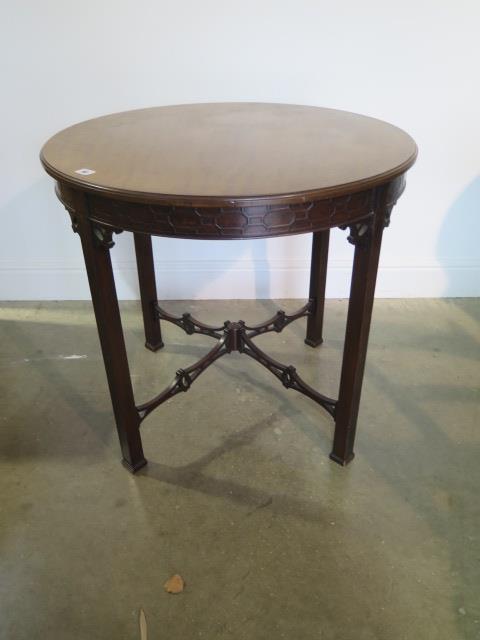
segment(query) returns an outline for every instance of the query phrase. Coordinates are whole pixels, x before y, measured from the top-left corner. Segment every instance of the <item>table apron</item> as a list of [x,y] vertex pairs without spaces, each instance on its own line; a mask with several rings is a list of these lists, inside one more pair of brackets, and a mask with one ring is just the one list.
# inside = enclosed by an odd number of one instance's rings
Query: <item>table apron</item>
[[[120,200],[85,192],[88,206],[88,216],[92,221],[115,229],[160,236],[194,239],[240,239],[273,237],[313,232],[336,227],[344,227],[373,216],[380,191],[387,189],[389,202],[393,205],[404,189],[406,178],[402,175],[384,185],[370,189],[317,201],[293,204],[284,203],[273,205],[260,204],[256,205],[224,207],[200,207],[172,206]],[[75,191],[69,184],[57,182],[56,191],[57,195],[69,212],[75,227]]]

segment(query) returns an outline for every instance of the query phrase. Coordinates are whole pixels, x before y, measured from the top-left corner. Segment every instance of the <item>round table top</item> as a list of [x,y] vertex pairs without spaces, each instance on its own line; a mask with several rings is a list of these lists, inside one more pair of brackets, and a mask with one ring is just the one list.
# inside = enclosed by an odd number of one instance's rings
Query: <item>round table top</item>
[[47,172],[58,180],[86,190],[114,197],[181,205],[221,205],[254,200],[265,202],[286,198],[291,202],[320,199],[355,192],[382,184],[404,173],[415,161],[418,149],[412,138],[402,130],[383,121],[352,113],[325,108],[280,104],[246,103],[206,103],[149,108],[108,115],[74,125],[54,135],[42,148],[41,160]]

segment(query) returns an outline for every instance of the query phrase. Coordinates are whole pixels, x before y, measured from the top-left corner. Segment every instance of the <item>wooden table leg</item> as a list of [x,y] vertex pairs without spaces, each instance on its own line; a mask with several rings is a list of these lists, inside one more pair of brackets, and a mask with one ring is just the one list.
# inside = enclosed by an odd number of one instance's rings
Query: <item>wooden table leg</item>
[[123,459],[122,463],[133,473],[146,464],[143,452],[139,428],[140,420],[135,405],[116,291],[109,250],[113,246],[112,231],[101,228],[90,222],[86,216],[86,200],[80,193],[76,199],[77,211],[76,225],[80,235],[102,351]]
[[158,302],[154,266],[151,235],[146,234],[134,233],[134,239],[138,273],[143,319],[146,341],[145,346],[152,351],[156,351],[164,346],[161,334],[160,321],[156,315],[154,309],[154,305]]
[[347,465],[354,457],[353,447],[365,364],[377,273],[384,223],[383,211],[378,210],[370,223],[358,223],[350,227],[351,231],[349,239],[355,246],[354,260],[347,320],[339,396],[335,414],[335,428],[333,449],[330,458],[341,465]]
[[309,298],[314,301],[313,313],[307,317],[307,329],[305,343],[310,346],[315,347],[319,345],[323,342],[323,338],[322,334],[324,310],[326,281],[327,273],[328,253],[330,229],[324,231],[314,232],[312,235],[312,248],[310,278]]

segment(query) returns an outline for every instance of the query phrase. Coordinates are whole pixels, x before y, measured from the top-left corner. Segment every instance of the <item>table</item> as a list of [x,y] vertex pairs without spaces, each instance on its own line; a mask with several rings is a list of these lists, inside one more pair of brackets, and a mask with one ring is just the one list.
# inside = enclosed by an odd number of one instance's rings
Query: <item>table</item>
[[[293,105],[250,103],[221,103],[157,107],[109,115],[77,124],[54,135],[41,150],[42,167],[56,180],[56,193],[70,215],[74,231],[80,236],[124,464],[133,473],[145,465],[139,424],[159,405],[178,393],[187,391],[198,376],[219,358],[234,351],[245,354],[272,372],[284,385],[310,397],[333,417],[335,426],[331,459],[344,466],[355,456],[353,450],[383,230],[389,223],[392,209],[405,187],[405,172],[413,165],[418,151],[414,141],[405,132],[383,121],[337,110]],[[207,325],[188,314],[174,316],[158,305],[151,235],[203,240],[265,238],[312,232],[312,246],[309,301],[290,316],[281,310],[264,322],[251,326],[240,320],[228,320],[221,326]],[[163,346],[160,321],[172,322],[188,334],[201,333],[216,340],[212,349],[194,365],[178,370],[170,385],[145,404],[135,405],[110,255],[116,232],[133,231],[147,349],[155,352]],[[257,346],[254,338],[267,332],[281,332],[290,322],[307,317],[305,343],[313,348],[321,345],[330,228],[349,229],[348,241],[354,245],[354,260],[338,399],[330,398],[309,386],[292,366],[277,362]]]

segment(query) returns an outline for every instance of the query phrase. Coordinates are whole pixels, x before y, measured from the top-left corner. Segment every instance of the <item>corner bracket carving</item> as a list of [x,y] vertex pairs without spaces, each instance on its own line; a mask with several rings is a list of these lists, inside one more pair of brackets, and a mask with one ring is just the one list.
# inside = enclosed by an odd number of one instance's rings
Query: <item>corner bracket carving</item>
[[121,229],[106,227],[101,226],[97,224],[93,224],[93,233],[95,241],[98,246],[107,250],[110,250],[115,244],[112,237],[114,233],[120,233],[123,231]]
[[71,222],[71,226],[74,233],[78,233],[79,229],[79,222],[75,212],[73,209],[66,207],[66,209],[68,212],[70,216]]
[[373,224],[373,217],[348,225],[344,225],[340,227],[343,231],[349,226],[350,232],[347,238],[349,243],[357,247],[364,247],[368,245],[371,239]]
[[390,225],[391,215],[393,209],[397,202],[397,201],[402,194],[405,188],[406,182],[405,174],[396,179],[388,185],[383,207],[383,223],[384,227],[388,227]]
[[389,226],[390,224],[391,219],[391,215],[393,208],[396,203],[396,201],[393,203],[391,203],[386,206],[384,213],[384,218],[383,223],[385,228]]

